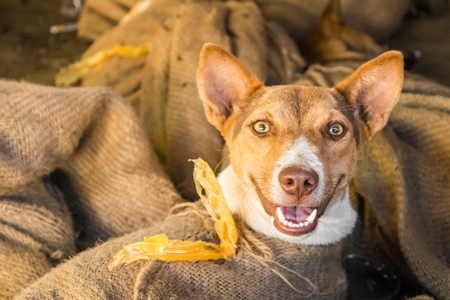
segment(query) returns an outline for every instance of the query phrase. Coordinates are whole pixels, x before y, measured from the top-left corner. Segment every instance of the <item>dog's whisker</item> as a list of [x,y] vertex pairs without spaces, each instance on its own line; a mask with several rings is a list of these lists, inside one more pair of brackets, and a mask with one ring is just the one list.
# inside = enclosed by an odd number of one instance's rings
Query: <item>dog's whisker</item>
[[[222,157],[215,167],[214,169],[214,173],[217,174],[219,169],[223,168],[222,165],[222,164],[225,160],[225,157]],[[225,150],[218,150],[223,152]]]

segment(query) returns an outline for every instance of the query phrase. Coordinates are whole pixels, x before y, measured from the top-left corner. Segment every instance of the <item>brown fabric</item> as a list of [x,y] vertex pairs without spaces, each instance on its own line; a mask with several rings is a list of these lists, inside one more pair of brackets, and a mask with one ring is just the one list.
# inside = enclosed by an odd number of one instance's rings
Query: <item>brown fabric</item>
[[[450,299],[450,150],[450,140],[447,135],[450,130],[450,89],[407,72],[399,102],[392,112],[387,126],[364,147],[359,157],[354,189],[364,200],[357,204],[363,222],[360,229],[355,231],[354,244],[350,252],[357,252],[385,263],[400,276],[406,284],[417,283],[423,286],[439,299]],[[332,86],[351,73],[354,68],[345,66],[320,66],[314,65],[296,83]]]
[[[353,28],[366,32],[379,41],[384,41],[400,27],[410,4],[410,0],[398,0],[394,2],[387,0],[372,0],[368,1],[350,0],[342,0],[341,4],[344,21]],[[281,1],[253,0],[261,9],[266,19],[275,21],[281,25],[287,30],[292,38],[299,42],[313,27],[330,0],[287,0]],[[80,17],[79,36],[93,40],[109,29],[113,28],[138,0],[87,0]],[[214,2],[210,0],[163,0],[164,2],[177,5],[193,2]],[[437,12],[436,5],[426,5],[433,10]],[[150,2],[161,2],[161,0],[154,0]]]
[[104,64],[101,69],[87,76],[82,82],[82,86],[109,86],[122,95],[135,107],[142,123],[169,175],[179,191],[188,198],[193,199],[197,198],[191,177],[192,167],[187,161],[191,158],[202,157],[214,168],[222,159],[223,140],[220,135],[206,120],[196,87],[196,76],[199,54],[202,46],[207,42],[214,43],[233,53],[247,65],[254,74],[268,83],[284,83],[292,81],[293,74],[304,68],[304,63],[298,53],[294,44],[279,26],[265,22],[257,6],[252,2],[221,2],[211,1],[181,4],[176,1],[155,1],[146,9],[134,14],[109,31],[99,37],[84,55],[91,55],[101,50],[112,48],[117,43],[135,45],[150,42],[150,49],[147,57],[139,59],[126,59],[117,57]]
[[117,24],[129,11],[134,4],[138,2],[138,0],[89,0],[84,3],[82,11],[80,15],[79,21],[78,36],[89,40],[93,40],[103,33]]
[[[340,4],[343,22],[350,27],[364,32],[370,35],[377,41],[382,43],[399,30],[410,7],[412,1],[406,0],[399,0],[394,2],[387,0],[339,0]],[[260,2],[265,15],[271,16],[275,14],[275,19],[286,28],[292,37],[299,41],[315,26],[324,9],[326,8],[330,0],[289,0],[281,2],[275,1],[267,1],[261,0]],[[263,7],[267,5],[267,10]],[[286,14],[289,9],[290,11]]]
[[98,247],[80,254],[68,262],[59,266],[22,292],[16,299],[55,299],[51,297],[66,299],[78,298],[89,299],[263,299],[343,299],[345,295],[345,274],[340,264],[340,253],[342,244],[326,247],[304,247],[298,246],[260,235],[254,235],[272,251],[272,260],[257,259],[255,255],[240,248],[236,257],[228,261],[177,262],[143,261],[120,266],[110,271],[107,266],[114,253],[126,244],[139,241],[144,237],[164,232],[172,239],[203,240],[217,242],[211,218],[204,218],[205,209],[195,208],[181,211],[148,228],[108,242]]
[[371,212],[379,225],[374,233],[387,254],[392,253],[391,245],[397,246],[408,266],[419,282],[425,286],[440,299],[450,299],[450,183],[450,140],[446,137],[450,126],[450,99],[435,95],[423,95],[406,91],[402,95],[400,105],[393,111],[389,122],[390,126],[369,145],[362,154],[363,159],[359,164],[356,180],[357,187],[368,200]]
[[[369,34],[378,41],[384,41],[396,31],[401,25],[403,21],[403,17],[406,13],[411,2],[407,0],[399,0],[394,2],[387,0],[340,0],[343,20],[346,24],[353,28],[360,30]],[[255,0],[261,8],[265,17],[270,20],[274,20],[280,24],[288,31],[290,36],[297,41],[301,41],[303,37],[313,29],[322,13],[327,6],[330,0],[293,0],[275,1]]]
[[51,266],[78,250],[93,246],[100,241],[141,228],[164,218],[172,204],[180,199],[170,182],[166,177],[139,124],[133,110],[116,94],[106,88],[79,88],[61,89],[8,81],[0,81],[0,105],[2,113],[0,120],[0,234],[0,298],[7,298],[49,270]]
[[[66,258],[75,251],[75,234],[70,214],[65,204],[59,201],[63,199],[53,198],[47,191],[42,180],[35,182],[31,182],[22,186],[10,189],[2,186],[0,194],[0,299],[10,299],[22,289],[50,270],[54,264]],[[6,151],[2,151],[4,155]]]

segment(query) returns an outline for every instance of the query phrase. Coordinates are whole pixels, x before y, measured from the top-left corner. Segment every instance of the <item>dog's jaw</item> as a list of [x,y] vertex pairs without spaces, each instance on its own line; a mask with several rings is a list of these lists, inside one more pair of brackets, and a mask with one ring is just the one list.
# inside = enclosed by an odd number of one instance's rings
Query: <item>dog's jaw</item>
[[244,221],[248,225],[254,230],[269,236],[281,239],[294,244],[313,245],[327,245],[336,243],[350,234],[356,221],[357,215],[350,203],[349,193],[348,189],[340,199],[333,199],[317,221],[317,225],[313,231],[304,235],[294,236],[282,233],[274,225],[274,217],[270,215],[266,212],[254,187],[249,183],[243,183],[236,174],[231,164],[219,175],[218,180],[221,185],[228,205],[232,213],[239,215]]

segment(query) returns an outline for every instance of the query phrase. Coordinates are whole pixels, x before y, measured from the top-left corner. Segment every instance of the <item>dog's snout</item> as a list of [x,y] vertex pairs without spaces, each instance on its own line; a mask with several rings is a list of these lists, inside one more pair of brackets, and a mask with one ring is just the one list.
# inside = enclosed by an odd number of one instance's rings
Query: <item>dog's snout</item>
[[298,198],[302,196],[307,195],[313,192],[316,188],[318,184],[319,179],[317,173],[312,170],[305,170],[294,167],[290,167],[283,170],[279,175],[279,181],[282,188],[287,194],[294,196]]

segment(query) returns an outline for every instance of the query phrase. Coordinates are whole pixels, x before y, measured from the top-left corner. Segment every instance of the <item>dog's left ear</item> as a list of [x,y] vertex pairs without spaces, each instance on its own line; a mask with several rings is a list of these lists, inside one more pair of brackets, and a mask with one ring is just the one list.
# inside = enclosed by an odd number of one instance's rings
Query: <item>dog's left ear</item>
[[231,116],[234,111],[245,106],[250,95],[257,89],[263,85],[245,66],[234,57],[216,45],[210,44],[205,44],[202,49],[197,74],[197,84],[201,100],[202,100],[207,120],[221,132],[226,119]]
[[367,126],[368,132],[367,138],[369,138],[379,131],[386,125],[391,111],[396,104],[402,90],[403,78],[403,57],[401,53],[397,51],[389,51],[366,63],[358,69],[344,81],[335,87],[338,92],[343,95],[347,103],[355,107],[359,119]]

